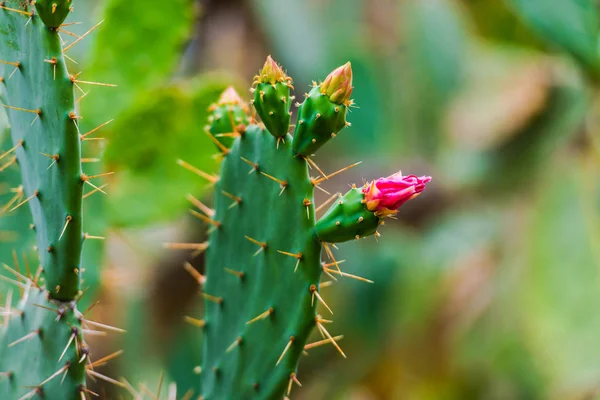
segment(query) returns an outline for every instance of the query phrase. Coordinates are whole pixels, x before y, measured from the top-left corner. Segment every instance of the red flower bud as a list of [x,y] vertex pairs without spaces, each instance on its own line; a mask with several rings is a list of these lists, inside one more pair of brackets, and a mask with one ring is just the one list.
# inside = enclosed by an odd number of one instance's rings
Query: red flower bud
[[395,214],[397,209],[406,202],[418,196],[425,188],[427,183],[433,179],[429,176],[424,176],[418,177],[414,175],[403,176],[401,171],[386,178],[380,178],[367,184],[363,189],[367,208],[372,211],[381,216],[385,216]]

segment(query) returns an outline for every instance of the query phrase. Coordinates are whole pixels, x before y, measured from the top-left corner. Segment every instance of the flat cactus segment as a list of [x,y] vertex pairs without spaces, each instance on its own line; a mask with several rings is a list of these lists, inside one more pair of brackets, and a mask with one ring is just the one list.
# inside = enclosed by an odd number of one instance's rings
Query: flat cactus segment
[[360,238],[374,234],[380,224],[381,218],[377,216],[373,212],[368,210],[365,204],[365,197],[361,188],[353,188],[337,200],[316,224],[316,233],[320,240],[332,243],[337,243]]
[[296,153],[305,156],[310,156],[337,134],[347,123],[346,118],[347,106],[331,102],[328,96],[322,93],[319,86],[315,86],[309,92],[305,100],[300,106],[298,112],[298,116],[294,135],[293,148]]
[[255,89],[253,104],[257,112],[268,131],[273,135],[277,137],[282,137],[287,134],[290,126],[290,120],[291,116],[290,111],[291,104],[290,93],[290,84],[287,82],[278,82],[274,84],[266,83],[258,83]]
[[72,0],[36,0],[35,4],[38,14],[46,26],[50,28],[57,28],[63,23],[71,10]]
[[313,186],[310,181],[306,161],[293,153],[290,134],[282,142],[255,124],[245,129],[245,134],[236,139],[222,165],[221,177],[216,186],[215,214],[212,218],[218,223],[210,235],[207,253],[207,270],[205,291],[205,336],[202,367],[202,382],[204,399],[256,398],[261,399],[281,398],[288,384],[291,373],[295,372],[303,347],[316,322],[316,300],[311,290],[317,290],[322,269],[320,263],[321,245],[314,232]]
[[[80,140],[74,103],[73,83],[67,71],[58,32],[45,26],[35,14],[30,21],[28,15],[0,8],[0,75],[3,79],[4,91],[4,106],[7,110],[12,132],[13,145],[17,146],[16,157],[22,173],[25,202],[19,205],[29,206],[32,211],[38,249],[47,287],[53,298],[61,300],[72,300],[79,290],[83,237],[82,228],[82,192],[85,178],[82,174]],[[32,13],[33,5],[21,6],[22,1],[4,1],[5,7]]]
[[[223,93],[217,103],[211,105],[209,110],[212,114],[209,118],[209,125],[208,129],[210,133],[220,144],[226,148],[230,148],[238,135],[237,128],[240,125],[247,125],[249,121],[249,110],[247,104],[242,100],[233,87],[229,87]],[[223,149],[217,144],[218,148],[223,151]]]
[[85,370],[87,362],[87,347],[83,340],[81,327],[74,304],[49,300],[45,291],[31,286],[30,281],[19,307],[4,311],[5,316],[0,319],[4,321],[4,325],[0,325],[0,398],[15,400],[22,398],[42,398],[46,400],[81,400],[81,392],[85,386]]

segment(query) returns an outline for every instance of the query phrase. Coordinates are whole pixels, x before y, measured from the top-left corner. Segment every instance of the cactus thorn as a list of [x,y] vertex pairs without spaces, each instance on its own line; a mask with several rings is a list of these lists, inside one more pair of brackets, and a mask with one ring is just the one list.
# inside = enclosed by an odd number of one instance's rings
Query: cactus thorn
[[295,336],[290,336],[289,340],[286,345],[282,353],[277,361],[275,365],[276,366],[279,364],[295,340]]

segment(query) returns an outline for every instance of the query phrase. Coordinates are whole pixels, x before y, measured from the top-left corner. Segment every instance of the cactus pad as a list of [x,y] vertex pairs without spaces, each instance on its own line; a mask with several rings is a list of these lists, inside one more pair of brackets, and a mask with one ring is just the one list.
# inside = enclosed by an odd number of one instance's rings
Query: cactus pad
[[22,7],[20,1],[5,1],[3,4],[26,14],[0,8],[0,53],[2,60],[0,75],[3,79],[5,105],[12,128],[12,135],[16,156],[23,179],[24,198],[32,211],[37,244],[47,286],[53,298],[63,300],[72,300],[79,291],[81,252],[84,238],[82,230],[82,194],[85,177],[81,174],[80,137],[76,124],[77,118],[73,93],[74,83],[66,68],[62,45],[57,31],[49,28],[37,17],[32,6]]
[[[221,178],[216,186],[215,217],[217,225],[211,234],[207,258],[208,271],[205,293],[211,297],[206,300],[206,319],[203,370],[203,386],[206,399],[230,398],[235,394],[240,398],[268,398],[273,393],[282,393],[287,385],[290,374],[294,372],[304,345],[315,323],[316,304],[310,291],[317,288],[321,273],[320,258],[321,245],[314,232],[313,186],[310,181],[305,160],[292,152],[290,136],[282,143],[257,125],[250,125],[242,136],[235,141],[223,164]],[[293,341],[277,366],[277,361],[290,341]],[[249,323],[260,314],[265,317]],[[281,253],[298,254],[298,258]]]
[[4,325],[0,325],[0,398],[13,400],[39,397],[48,400],[81,400],[81,392],[85,386],[85,367],[87,363],[87,347],[83,341],[80,324],[74,302],[67,303],[50,300],[44,290],[32,287],[31,282],[24,288],[25,293],[19,305],[14,309],[4,308]]

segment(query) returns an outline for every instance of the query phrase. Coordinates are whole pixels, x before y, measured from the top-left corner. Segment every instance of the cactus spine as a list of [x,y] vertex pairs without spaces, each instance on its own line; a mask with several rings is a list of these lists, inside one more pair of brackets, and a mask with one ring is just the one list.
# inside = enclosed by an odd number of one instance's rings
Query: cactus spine
[[[368,188],[353,188],[336,202],[318,223],[315,218],[314,189],[329,177],[313,178],[309,177],[309,165],[316,165],[308,157],[348,125],[346,115],[352,90],[352,71],[349,63],[335,70],[321,84],[316,84],[300,106],[294,137],[289,134],[292,79],[269,57],[254,83],[252,102],[262,123],[247,116],[240,117],[233,108],[228,108],[226,120],[251,120],[250,124],[229,125],[230,132],[218,132],[232,138],[228,147],[219,142],[223,157],[220,178],[203,175],[215,183],[214,211],[203,206],[194,214],[211,225],[208,243],[194,246],[200,250],[206,249],[206,276],[194,275],[203,288],[205,320],[192,320],[205,331],[201,378],[203,399],[280,399],[289,394],[293,385],[298,384],[297,367],[309,336],[314,328],[345,357],[343,352],[324,324],[328,322],[317,313],[317,304],[321,303],[326,313],[332,313],[319,291],[323,271],[331,277],[342,275],[327,243],[341,242],[374,234],[385,216],[396,212],[378,210],[379,198],[368,204]],[[323,247],[333,260],[331,264],[321,264],[321,254]],[[217,137],[214,124],[215,115],[206,131]],[[390,192],[381,187],[374,195],[387,196]],[[228,89],[227,97],[233,97],[232,89]],[[407,190],[399,195],[406,197]]]
[[10,298],[3,312],[5,322],[0,328],[0,398],[21,399],[33,398],[79,400],[86,395],[85,380],[88,350],[83,337],[82,325],[90,324],[76,308],[76,300],[80,293],[82,245],[87,236],[82,232],[82,197],[84,184],[94,178],[81,173],[81,136],[78,130],[73,86],[80,81],[68,72],[58,30],[70,10],[71,0],[38,0],[34,2],[8,0],[0,2],[0,93],[11,127],[11,134],[14,147],[1,156],[20,166],[23,186],[16,189],[18,195],[12,210],[22,206],[30,207],[40,261],[40,268],[35,276],[24,276],[12,270],[17,279],[14,283],[23,295],[17,308],[11,308]]

